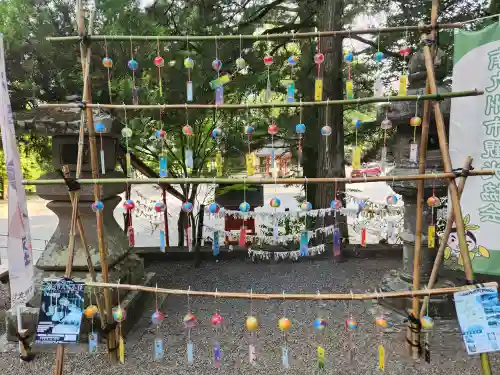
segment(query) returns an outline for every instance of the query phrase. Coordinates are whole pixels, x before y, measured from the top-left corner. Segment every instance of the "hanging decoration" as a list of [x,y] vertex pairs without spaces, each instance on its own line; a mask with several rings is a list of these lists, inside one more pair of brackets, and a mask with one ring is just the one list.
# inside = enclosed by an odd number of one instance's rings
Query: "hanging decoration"
[[240,49],[239,47],[240,52],[239,56],[236,60],[236,66],[239,71],[240,71],[244,70],[247,66],[247,64],[245,60],[242,56],[242,37],[240,34]]
[[290,79],[288,80],[283,80],[282,83],[285,87],[287,92],[286,97],[287,102],[292,103],[294,102],[295,90],[295,82],[293,81],[294,71],[294,67],[297,65],[298,61],[298,57],[294,55],[291,56],[287,58],[287,65],[290,66]]
[[160,251],[164,253],[166,249],[166,239],[165,234],[164,217],[164,213],[166,206],[163,202],[159,201],[155,203],[154,209],[158,216],[158,222],[160,229],[160,234],[159,243]]
[[[222,61],[219,59],[218,54],[218,41],[216,37],[215,39],[215,60],[212,61],[212,68],[217,74],[216,80],[220,80],[220,72],[222,68]],[[215,103],[216,105],[220,105],[224,103],[224,97],[223,99],[224,93],[224,86],[222,85],[218,85],[215,89]]]
[[194,360],[194,348],[193,343],[191,337],[191,331],[197,324],[197,320],[196,316],[192,314],[191,307],[190,302],[191,304],[190,297],[190,286],[187,295],[187,314],[184,316],[183,321],[184,326],[187,332],[187,360],[188,364],[193,364]]
[[[220,335],[223,323],[223,318],[220,314],[218,310],[214,313],[211,318],[211,322],[213,329],[213,339],[212,343],[214,367],[220,370],[222,353],[220,345]],[[217,288],[215,292],[217,293]]]
[[[246,237],[247,233],[246,222],[246,217],[243,217],[242,226],[240,227],[239,240],[239,246],[244,247],[246,246]],[[246,202],[246,180],[247,179],[243,178],[244,182],[243,184],[243,188],[244,202]]]
[[256,351],[257,343],[257,337],[255,333],[259,327],[258,319],[253,315],[253,302],[252,295],[253,293],[251,288],[250,293],[250,306],[249,313],[246,319],[245,324],[246,328],[249,333],[249,340],[248,338],[249,346],[249,363],[252,365],[256,365],[257,359],[257,349]]
[[135,246],[135,235],[133,226],[132,221],[132,216],[131,211],[135,208],[135,204],[133,200],[129,199],[123,203],[123,206],[127,214],[128,221],[127,226],[127,234],[129,242],[129,246]]
[[139,100],[138,95],[138,90],[136,86],[136,73],[139,67],[139,66],[138,62],[134,59],[134,51],[132,42],[132,38],[130,41],[130,59],[128,62],[128,67],[132,72],[132,104],[134,105],[138,105]]
[[[302,106],[303,105],[301,105],[299,111],[299,122],[296,126],[296,132],[298,135],[298,166],[299,172],[301,169],[302,162],[303,156],[302,152],[303,150],[303,136],[306,130],[306,127],[304,123],[302,123]],[[302,104],[302,100],[301,99],[300,103]]]
[[[353,148],[352,155],[352,170],[359,170],[361,167],[361,149],[359,145],[358,144],[358,131],[360,128],[362,123],[361,120],[357,118],[353,120],[353,123],[355,127],[355,144]],[[359,99],[356,111],[357,112],[359,113]]]
[[384,334],[388,325],[387,321],[383,315],[379,314],[377,317],[375,322],[376,326],[376,331],[377,341],[379,342],[378,349],[378,366],[381,371],[385,371],[385,366],[386,358],[384,344]]
[[422,120],[418,115],[419,96],[417,99],[415,106],[415,115],[410,120],[410,124],[414,129],[413,136],[413,140],[410,144],[410,154],[409,158],[410,162],[417,163],[418,161],[418,145],[416,141],[417,128],[421,126],[422,122]]
[[[220,146],[221,140],[223,133],[221,128],[217,127],[215,127],[212,131],[212,138],[216,144],[216,150],[217,148],[215,160],[216,170],[216,176],[218,177],[222,177],[223,173],[223,159]],[[215,108],[215,113],[214,118],[216,119],[217,118],[216,111],[217,111]]]
[[90,290],[89,297],[89,306],[86,307],[83,313],[86,318],[91,320],[91,331],[88,336],[89,354],[96,354],[98,350],[99,339],[98,338],[98,332],[94,332],[94,319],[98,311],[98,307],[92,304],[92,294],[95,290]]
[[325,145],[326,145],[325,149],[326,153],[328,153],[329,147],[329,138],[328,138],[332,133],[332,128],[328,125],[329,113],[329,108],[328,104],[329,100],[327,97],[327,101],[325,111],[325,124],[321,129],[321,134],[325,139]]
[[271,99],[271,89],[270,72],[270,68],[273,63],[273,57],[268,55],[266,56],[265,56],[263,60],[264,64],[267,68],[267,80],[265,96],[265,102],[269,102]]
[[[399,52],[400,54],[403,58],[403,68],[402,73],[399,80],[399,87],[398,96],[406,96],[407,94],[408,78],[408,64],[407,59],[411,53],[411,47],[407,45],[405,45],[405,46],[401,48]],[[408,31],[405,31],[404,41],[407,43],[409,38],[408,37]]]
[[351,41],[351,49],[345,50],[344,53],[344,60],[347,64],[347,77],[345,91],[346,89],[346,99],[352,99],[354,98],[353,85],[353,81],[351,75],[352,64],[354,59],[353,51],[352,46],[352,39],[350,39]]
[[132,137],[133,133],[132,129],[128,128],[127,113],[125,109],[124,111],[124,123],[125,127],[121,130],[121,135],[125,138],[126,148],[126,174],[128,178],[132,178],[132,174],[131,157],[129,147],[129,139]]
[[434,209],[439,206],[441,202],[439,198],[435,196],[435,185],[433,181],[433,185],[432,187],[433,191],[432,196],[427,199],[427,203],[428,205],[431,209],[431,216],[430,223],[428,227],[428,248],[434,248],[435,244],[436,230],[434,222],[434,215],[435,217]]
[[[301,256],[308,256],[308,250],[309,238],[307,228],[307,216],[308,215],[304,216],[304,227],[301,233],[300,234],[299,247]],[[312,209],[312,205],[311,203],[307,201],[307,178],[305,178],[304,186],[305,196],[305,201],[301,204],[300,209],[303,211],[311,211]]]
[[[159,360],[163,359],[164,353],[164,348],[163,341],[160,330],[160,327],[166,316],[159,310],[158,305],[158,296],[155,291],[155,303],[156,309],[151,318],[152,323],[155,328],[154,351],[154,359]],[[156,290],[158,287],[156,283]]]
[[[282,366],[286,369],[290,368],[289,359],[289,350],[287,337],[287,333],[291,327],[291,321],[287,318],[286,309],[286,301],[284,298],[282,303],[283,307],[283,317],[280,318],[278,322],[278,327],[282,332],[283,343],[282,350]],[[283,297],[285,294],[283,290]]]
[[97,213],[98,212],[103,210],[104,209],[104,205],[102,201],[96,201],[92,203],[92,210]]
[[[347,336],[347,342],[348,360],[351,365],[354,363],[355,349],[355,344],[354,337],[355,331],[358,327],[357,321],[353,318],[352,311],[352,306],[353,298],[348,303],[348,317],[346,320],[345,324]],[[350,295],[353,295],[352,290]]]
[[420,320],[424,335],[424,358],[427,363],[430,363],[431,358],[430,357],[430,348],[429,339],[430,333],[431,333],[434,326],[434,321],[429,315],[429,299],[427,299],[426,308],[426,315],[422,316]]
[[336,181],[334,189],[334,199],[331,203],[331,207],[334,211],[334,220],[333,243],[333,253],[334,257],[341,257],[341,238],[340,229],[338,223],[338,214],[342,207],[342,202],[338,198],[338,185]]
[[[254,155],[251,151],[251,137],[254,131],[254,127],[250,125],[248,125],[244,127],[244,133],[246,134],[247,138],[247,145],[248,151],[246,155],[246,163],[247,177],[252,176],[255,174],[254,162]],[[248,120],[249,118],[250,120],[251,116],[250,108],[248,108]]]
[[187,106],[186,108],[186,125],[182,129],[184,136],[186,136],[185,155],[185,169],[186,177],[191,174],[192,170],[194,167],[193,152],[191,143],[191,139],[193,135],[193,129],[191,125],[189,125],[189,116]]
[[106,68],[107,72],[107,82],[108,88],[109,102],[112,103],[112,95],[111,74],[111,70],[113,67],[113,61],[109,56],[108,52],[108,48],[106,39],[104,39],[105,52],[105,56],[102,60],[102,65]]
[[162,79],[161,72],[161,68],[164,67],[165,62],[163,58],[160,54],[160,45],[159,38],[157,38],[157,55],[154,59],[153,61],[158,70],[158,81],[159,87],[160,97],[163,97]]
[[192,241],[190,237],[191,230],[190,221],[190,217],[189,213],[191,213],[192,212],[194,207],[192,202],[188,201],[187,201],[183,203],[181,208],[184,213],[186,213],[186,225],[185,230],[186,246],[191,253],[192,249]]
[[114,320],[118,323],[118,330],[119,344],[118,348],[119,352],[119,360],[123,365],[125,362],[125,343],[122,332],[122,322],[125,320],[126,316],[125,310],[121,307],[120,300],[120,291],[118,288],[117,292],[117,296],[118,306],[113,309],[112,312]]
[[163,111],[160,111],[159,121],[160,123],[160,129],[156,131],[155,135],[157,139],[160,144],[159,163],[159,174],[160,178],[164,178],[168,177],[168,160],[166,147],[167,139],[167,132],[163,128]]
[[315,101],[321,101],[323,96],[323,81],[321,75],[321,65],[324,61],[324,56],[321,52],[321,40],[319,36],[318,39],[316,53],[314,56],[314,62],[317,66],[317,77],[315,81],[315,86],[314,95]]
[[268,132],[271,136],[271,169],[273,177],[276,178],[277,176],[276,159],[274,145],[274,136],[279,132],[279,128],[276,123],[273,120],[270,125],[268,127]]
[[390,130],[392,127],[392,122],[388,117],[388,113],[390,109],[391,105],[390,100],[390,96],[386,105],[385,114],[385,118],[381,123],[381,128],[384,132],[383,145],[381,152],[381,162],[382,172],[385,173],[387,164],[387,130]]
[[[272,252],[261,250],[254,250],[250,248],[248,250],[248,255],[251,260],[257,260],[255,259],[266,260],[270,260],[272,259],[276,261],[280,260],[289,259],[295,261],[301,257],[300,250],[292,251],[276,252]],[[321,254],[325,252],[325,245],[321,244],[313,247],[309,247],[308,252],[308,256],[316,256]]]
[[380,97],[384,95],[384,88],[381,76],[382,76],[382,73],[381,64],[384,59],[384,55],[380,50],[380,34],[378,34],[377,39],[377,51],[375,55],[374,56],[375,61],[377,65],[377,70],[376,77],[374,83],[374,96],[376,97]]
[[239,205],[239,209],[241,213],[248,213],[250,211],[250,207],[249,203],[248,203],[245,201],[243,202]]
[[[319,371],[325,369],[325,348],[326,344],[325,331],[327,324],[326,318],[325,320],[323,316],[324,302],[320,299],[318,299],[318,306],[317,317],[314,321],[313,326],[317,333],[317,340],[318,344],[317,351],[317,363]],[[318,297],[319,297],[321,292],[317,291]]]

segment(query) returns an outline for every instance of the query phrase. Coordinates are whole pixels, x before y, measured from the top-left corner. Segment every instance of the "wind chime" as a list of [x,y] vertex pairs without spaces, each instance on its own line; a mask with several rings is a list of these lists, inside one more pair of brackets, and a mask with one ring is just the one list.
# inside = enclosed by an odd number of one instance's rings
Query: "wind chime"
[[290,369],[289,358],[289,349],[288,344],[287,333],[291,327],[291,322],[289,318],[287,318],[286,309],[286,303],[285,294],[283,290],[283,315],[278,321],[278,327],[282,332],[283,343],[282,348],[282,365],[284,369]]
[[188,364],[193,364],[194,360],[194,349],[192,340],[191,335],[191,330],[196,327],[197,323],[197,317],[192,313],[190,303],[190,286],[187,294],[187,313],[183,319],[183,323],[187,333],[187,352],[186,350],[187,356],[187,360]]
[[[164,353],[164,348],[163,339],[160,331],[160,327],[166,316],[159,310],[158,299],[158,294],[155,290],[155,305],[156,309],[151,318],[152,323],[155,328],[154,351],[154,359],[159,360],[163,359]],[[156,283],[156,289],[158,288]]]
[[266,55],[263,59],[264,65],[266,66],[267,70],[267,79],[265,97],[265,103],[270,102],[271,98],[271,87],[270,72],[270,68],[274,61],[272,56],[268,55]]
[[257,339],[256,332],[259,327],[259,323],[257,318],[253,314],[253,302],[252,295],[253,293],[251,288],[250,293],[250,309],[249,314],[246,319],[245,324],[246,328],[249,333],[249,363],[252,365],[256,365],[257,359],[257,352],[256,348],[257,344]]
[[164,220],[165,220],[165,214],[164,216],[166,206],[163,202],[159,201],[157,203],[156,201],[154,208],[157,216],[156,220],[160,228],[160,234],[159,243],[160,251],[164,253],[166,250],[166,240]]
[[165,62],[163,58],[160,54],[160,45],[159,38],[157,38],[157,55],[154,59],[153,61],[158,70],[158,80],[160,97],[163,97],[162,79],[161,72],[161,68],[164,67]]
[[191,139],[194,133],[191,125],[189,125],[189,119],[187,107],[186,108],[186,123],[182,129],[182,133],[186,138],[185,157],[185,169],[186,177],[191,174],[193,167],[194,169],[193,151],[191,147]]
[[112,103],[112,95],[111,74],[111,70],[113,67],[113,61],[109,56],[108,52],[108,48],[106,39],[104,39],[105,52],[105,56],[102,60],[102,65],[106,68],[107,72],[107,78],[108,92],[110,103]]
[[[217,148],[215,160],[216,170],[216,176],[218,177],[222,177],[223,173],[223,159],[220,147],[220,141],[222,137],[223,133],[221,128],[217,127],[215,127],[212,131],[211,136],[212,134],[212,138],[216,143],[216,150]],[[217,115],[215,109],[215,113],[214,117],[215,121],[217,121],[216,117]]]
[[[220,71],[222,67],[222,61],[219,59],[218,54],[218,48],[217,37],[215,40],[215,60],[213,60],[212,65],[213,70],[217,73],[217,78],[215,79],[219,80],[220,78]],[[224,89],[223,90],[224,85],[218,85],[215,89],[215,103],[216,105],[220,105],[224,103],[223,95]]]
[[165,148],[167,141],[167,132],[163,128],[163,110],[160,110],[159,121],[160,129],[156,130],[155,135],[160,145],[159,162],[159,174],[160,178],[164,178],[168,177],[168,165],[167,152]]
[[[222,353],[220,343],[220,334],[222,329],[223,323],[223,318],[219,312],[217,308],[215,314],[212,315],[211,319],[211,323],[213,328],[213,332],[212,349],[214,367],[219,370],[221,366]],[[215,293],[217,296],[217,288]]]
[[190,214],[193,210],[193,203],[189,201],[187,201],[182,204],[182,210],[186,215],[185,214],[185,219],[186,223],[185,230],[186,245],[190,253],[193,250],[191,237],[190,234],[191,230],[190,221]]
[[[246,246],[246,236],[247,232],[246,223],[246,217],[248,216],[245,215],[242,221],[242,225],[240,229],[239,240],[239,246],[244,247]],[[243,177],[243,188],[244,202],[246,202],[246,179],[247,178]]]
[[[400,54],[403,58],[403,68],[402,73],[400,77],[399,84],[399,90],[398,95],[401,96],[406,96],[407,94],[408,78],[408,64],[407,59],[409,56],[411,52],[411,47],[407,45],[403,47],[402,47],[399,52]],[[408,39],[408,33],[406,30],[404,39],[407,43]]]
[[347,64],[347,77],[345,91],[346,89],[346,99],[352,99],[354,98],[354,94],[353,89],[354,91],[353,81],[351,75],[351,71],[352,65],[354,58],[353,51],[354,49],[352,45],[352,40],[349,34],[349,38],[351,42],[351,48],[346,50],[344,53],[344,60]]
[[430,334],[434,326],[434,320],[429,315],[429,303],[430,297],[428,300],[427,298],[426,311],[426,315],[423,316],[420,320],[421,325],[423,329],[424,337],[424,360],[428,363],[430,363],[431,358],[430,357],[430,344],[429,342]]
[[339,257],[341,254],[341,240],[340,229],[338,225],[338,215],[342,207],[342,202],[338,198],[338,185],[335,181],[334,195],[334,199],[331,203],[331,207],[334,211],[334,220],[333,243],[333,251],[334,257]]
[[385,367],[386,357],[384,345],[384,334],[388,326],[388,323],[383,314],[377,311],[377,315],[375,323],[376,325],[376,333],[377,341],[379,342],[378,347],[378,366],[381,371],[385,371]]
[[271,169],[273,177],[276,178],[278,173],[276,166],[276,158],[274,146],[274,136],[278,134],[279,130],[279,128],[273,119],[271,123],[268,127],[268,132],[271,136]]
[[298,136],[298,168],[300,172],[303,156],[303,136],[306,130],[306,127],[304,123],[302,123],[302,100],[300,100],[301,106],[300,104],[299,115],[299,123],[297,124],[295,129]]
[[304,228],[300,236],[300,256],[308,256],[309,252],[308,244],[309,242],[309,234],[307,228],[307,219],[308,217],[307,212],[312,210],[312,205],[307,199],[308,196],[307,191],[307,178],[305,177],[304,189],[305,191],[305,200],[300,207],[302,211],[306,212],[304,219]]
[[[99,134],[100,142],[100,154],[101,174],[105,175],[106,170],[105,159],[103,144],[102,134],[106,132],[106,128],[103,122],[97,122],[94,127],[97,134]],[[98,109],[99,115],[100,113],[100,109]]]
[[[128,199],[123,202],[123,207],[126,213],[127,223],[127,233],[129,244],[130,247],[135,246],[135,235],[132,220],[132,212],[135,207],[135,203],[132,199]],[[128,182],[127,184],[127,192],[128,190]]]
[[419,127],[422,125],[422,120],[419,116],[418,114],[419,102],[419,95],[417,98],[415,109],[415,115],[410,120],[410,124],[414,129],[413,136],[413,140],[410,144],[410,149],[409,158],[410,162],[415,163],[419,162],[418,161],[418,145],[416,141],[417,129]]
[[389,98],[387,103],[386,106],[385,114],[385,118],[381,123],[381,128],[384,132],[384,137],[383,146],[381,152],[381,161],[382,169],[383,173],[385,173],[387,161],[387,131],[391,129],[392,127],[392,122],[388,117],[388,113],[391,107],[390,98]]
[[321,40],[319,36],[318,39],[316,53],[314,56],[314,62],[317,66],[317,77],[315,80],[315,84],[314,95],[315,101],[321,101],[323,96],[323,82],[321,74],[321,65],[324,61],[324,56],[321,52]]
[[118,306],[113,309],[112,312],[114,320],[118,323],[119,346],[119,361],[123,364],[125,361],[125,343],[122,332],[122,322],[126,319],[126,314],[125,310],[121,307],[120,300],[120,292],[118,288],[117,293]]
[[364,214],[367,209],[368,209],[366,201],[363,200],[358,203],[358,209],[359,215],[361,219],[361,223],[360,224],[361,226],[360,243],[362,247],[366,247],[367,241],[367,233],[366,222],[366,218]]
[[329,108],[328,104],[329,100],[327,97],[325,112],[325,124],[321,129],[321,135],[326,138],[325,139],[325,150],[327,154],[329,150],[329,138],[328,138],[332,133],[332,128],[328,125],[329,113]]
[[247,64],[245,60],[242,56],[242,37],[240,34],[240,44],[239,48],[240,52],[239,56],[236,60],[235,63],[238,70],[240,71],[244,70],[247,66]]
[[[91,320],[91,331],[88,336],[89,352],[91,354],[96,354],[98,350],[98,346],[99,342],[98,333],[94,331],[94,319],[98,311],[98,307],[92,304],[92,296],[93,290],[91,290],[89,294],[89,306],[86,307],[83,313],[86,318]],[[97,301],[97,295],[96,298]]]
[[[314,320],[313,327],[318,331],[317,340],[318,338],[317,355],[317,363],[319,371],[325,369],[325,346],[326,342],[325,333],[325,329],[327,325],[327,322],[323,315],[324,302],[320,299],[319,300],[318,313],[318,317]],[[321,292],[317,291],[318,297],[319,297]]]
[[[220,246],[219,231],[214,229],[213,234],[213,242],[212,244],[213,256],[216,257],[219,255],[220,251]],[[211,215],[215,215],[219,213],[220,211],[220,206],[215,202],[213,202],[209,205],[208,210]]]
[[[246,164],[247,176],[249,177],[254,175],[255,174],[254,163],[254,155],[251,151],[251,137],[255,130],[253,126],[251,125],[247,125],[244,129],[244,133],[246,134],[247,138],[248,154],[247,152],[246,159]],[[248,109],[249,117],[250,120],[250,109]]]
[[294,102],[295,90],[295,82],[293,81],[294,73],[294,67],[297,65],[298,61],[298,57],[294,55],[288,57],[287,61],[287,65],[290,66],[290,78],[291,79],[282,81],[282,82],[286,89],[286,98],[287,102],[292,103]]
[[186,48],[189,56],[184,59],[184,66],[187,70],[187,84],[186,88],[187,102],[192,102],[193,100],[193,84],[191,80],[191,70],[193,69],[194,65],[194,61],[189,55],[189,41],[187,37],[186,40]]
[[[360,119],[356,118],[352,122],[355,128],[355,144],[352,150],[352,160],[351,164],[352,166],[352,170],[360,170],[361,166],[361,149],[358,145],[358,131],[360,128],[362,123]],[[358,104],[355,111],[359,113],[359,98],[358,100]]]
[[374,96],[376,97],[380,97],[384,95],[384,88],[382,80],[382,73],[381,64],[384,59],[384,55],[380,50],[380,34],[378,34],[377,41],[377,51],[374,56],[375,61],[377,65],[377,70],[376,77],[374,83]]
[[121,131],[121,135],[124,137],[126,146],[126,155],[125,153],[126,158],[125,163],[126,161],[126,172],[127,178],[132,178],[132,174],[131,157],[129,147],[129,140],[132,136],[133,135],[133,131],[128,126],[127,113],[125,109],[124,111],[124,127]]
[[132,40],[130,40],[130,59],[127,64],[129,69],[132,71],[132,104],[137,106],[138,102],[138,90],[136,86],[136,73],[139,67],[139,66],[138,62],[134,59],[134,52],[133,47]]
[[[348,359],[350,365],[354,364],[355,348],[355,331],[358,327],[358,323],[354,318],[352,314],[352,299],[350,299],[348,307],[348,317],[346,320],[345,324],[347,336],[347,341]],[[353,295],[351,290],[351,296]]]
[[428,248],[434,248],[435,246],[436,229],[435,227],[434,220],[435,214],[434,209],[440,205],[440,199],[436,196],[435,195],[435,184],[433,181],[432,190],[432,196],[427,199],[427,203],[428,205],[431,209],[431,218],[430,223],[428,227]]

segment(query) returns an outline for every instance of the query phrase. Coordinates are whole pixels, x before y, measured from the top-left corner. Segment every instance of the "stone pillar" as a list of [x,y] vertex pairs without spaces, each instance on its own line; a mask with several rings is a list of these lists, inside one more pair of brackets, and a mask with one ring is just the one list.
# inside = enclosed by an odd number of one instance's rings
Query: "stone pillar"
[[[118,195],[125,191],[126,184],[99,185],[101,192],[101,200],[104,204],[103,217],[105,246],[108,253],[109,283],[148,284],[144,274],[144,266],[142,258],[131,252],[126,235],[114,218],[113,211],[121,199]],[[42,198],[50,201],[46,206],[58,216],[58,226],[36,264],[35,273],[35,289],[40,291],[40,286],[44,278],[58,278],[64,275],[67,259],[72,210],[67,187],[63,185],[39,185],[36,193]],[[91,206],[94,201],[93,185],[81,185],[78,209],[84,228],[87,242],[98,281],[102,281],[97,231],[96,215],[92,210]],[[116,135],[120,133],[120,124],[108,116],[104,118],[95,117],[95,121],[105,124],[105,132],[97,136],[98,155],[102,146],[105,156],[105,175],[102,171],[99,160],[99,174],[101,178],[125,178],[124,172],[114,171],[117,164],[117,145],[119,140]],[[65,164],[75,176],[78,148],[78,127],[62,133],[55,133],[52,138],[52,164],[55,170],[60,171]],[[77,229],[75,245],[72,278],[76,280],[91,281],[83,246]],[[24,327],[33,330],[40,303],[41,294],[36,294],[23,317]],[[84,141],[84,148],[81,178],[92,178],[89,144],[87,135]],[[8,338],[14,340],[16,327],[15,311],[9,313]],[[60,179],[62,175],[58,172],[49,172],[40,179]],[[124,308],[127,291],[120,291],[120,300]],[[82,336],[84,340],[88,323],[84,320],[82,327]],[[118,293],[114,291],[112,295],[113,305],[117,304]],[[88,295],[84,304],[89,304]]]
[[[408,290],[413,288],[413,271],[415,248],[415,238],[417,211],[417,181],[401,181],[390,183],[395,192],[401,195],[404,202],[404,229],[400,236],[403,244],[403,260],[401,269],[391,271],[382,278],[381,287],[382,291],[391,291]],[[410,143],[414,141],[420,146],[420,140],[421,128],[417,128],[416,137],[413,129],[410,125],[410,119],[415,116],[416,111],[418,116],[423,117],[424,102],[398,102],[390,104],[387,115],[396,131],[389,146],[389,152],[394,156],[395,168],[388,174],[393,175],[418,175],[419,161],[410,161]],[[420,282],[422,289],[428,282],[439,246],[438,240],[435,248],[428,248],[428,227],[431,223],[432,210],[426,203],[427,199],[434,194],[440,198],[447,195],[447,180],[426,180],[424,184],[423,221],[422,240],[420,266]],[[410,60],[409,69],[410,86],[408,90],[408,95],[423,95],[425,91],[426,72],[422,53],[418,52]],[[439,148],[434,116],[432,114],[430,123],[428,149],[426,161],[426,174],[442,172],[442,160]],[[430,307],[432,316],[452,316],[454,309],[448,296],[431,298]],[[399,310],[405,311],[411,307],[411,298],[406,299],[394,299],[383,302]],[[437,80],[444,77],[446,72],[443,68],[442,59],[444,54],[439,50],[435,62]],[[447,129],[449,124],[450,100],[444,100],[440,104]],[[379,107],[377,122],[385,118],[387,105]],[[450,281],[439,279],[435,287],[454,286]],[[449,87],[438,81],[438,92],[450,92]],[[417,105],[419,110],[414,111]]]

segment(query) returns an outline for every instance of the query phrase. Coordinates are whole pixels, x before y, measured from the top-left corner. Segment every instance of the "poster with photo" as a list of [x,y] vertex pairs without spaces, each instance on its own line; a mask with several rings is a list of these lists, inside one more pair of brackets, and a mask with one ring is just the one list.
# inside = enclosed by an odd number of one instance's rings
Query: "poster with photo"
[[461,331],[468,354],[477,354],[498,351],[500,348],[500,304],[498,298],[498,291],[494,288],[478,288],[462,292],[458,292],[454,294],[457,315]]
[[36,334],[36,343],[43,344],[57,344],[78,343],[79,337],[84,305],[84,282],[75,282],[69,279],[59,279],[57,280],[44,280],[42,286],[42,295]]

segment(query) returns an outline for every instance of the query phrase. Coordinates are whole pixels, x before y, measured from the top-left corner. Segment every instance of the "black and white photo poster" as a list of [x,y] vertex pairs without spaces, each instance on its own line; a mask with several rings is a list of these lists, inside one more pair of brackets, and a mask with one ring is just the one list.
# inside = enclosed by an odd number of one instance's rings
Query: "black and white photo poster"
[[42,344],[75,343],[79,342],[80,328],[83,314],[84,300],[84,282],[75,282],[69,279],[60,279],[58,280],[44,280],[42,286],[42,297],[36,335],[36,343]]

